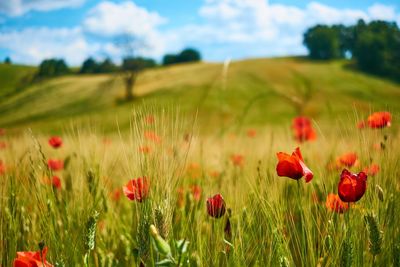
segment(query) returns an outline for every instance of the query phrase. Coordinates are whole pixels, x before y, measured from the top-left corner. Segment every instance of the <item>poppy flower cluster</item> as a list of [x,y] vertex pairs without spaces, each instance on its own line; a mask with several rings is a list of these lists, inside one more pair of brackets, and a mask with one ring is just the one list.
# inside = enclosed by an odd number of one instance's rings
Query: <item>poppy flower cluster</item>
[[363,172],[360,172],[357,174],[349,172],[347,169],[344,169],[340,176],[340,180],[338,186],[338,194],[341,200],[345,202],[356,202],[361,199],[364,194],[366,190],[367,184],[367,174]]
[[223,216],[225,214],[226,210],[226,205],[224,200],[221,194],[217,194],[212,197],[208,198],[206,202],[208,215],[215,218],[219,218]]
[[293,119],[292,126],[293,131],[295,140],[301,143],[305,141],[311,141],[315,140],[317,136],[316,135],[315,131],[312,126],[311,120],[309,118],[302,116],[300,116]]
[[14,260],[13,263],[13,267],[53,267],[53,265],[46,260],[47,248],[46,246],[42,251],[34,252],[29,252],[31,251],[25,252],[17,252],[17,256]]
[[49,145],[54,148],[56,149],[61,147],[63,143],[62,139],[60,139],[62,138],[58,136],[55,136],[51,137],[48,141]]
[[357,127],[361,129],[361,128],[365,128],[367,126],[374,129],[379,128],[377,129],[381,128],[390,127],[391,125],[392,116],[390,112],[384,111],[380,112],[377,112],[373,113],[368,117],[366,121],[362,121],[358,123]]
[[155,143],[160,143],[161,141],[161,137],[158,136],[155,132],[151,131],[145,131],[144,134],[145,139],[146,139]]
[[370,176],[374,176],[378,173],[380,169],[379,165],[375,164],[371,164],[371,165],[364,168],[363,171],[365,173]]
[[297,147],[294,152],[290,155],[286,153],[282,152],[277,152],[278,161],[278,165],[277,163],[276,169],[278,176],[292,178],[290,179],[298,180],[304,177],[307,183],[311,181],[313,177],[313,173],[305,164],[299,147]]
[[128,182],[124,187],[123,185],[123,191],[126,197],[131,200],[133,201],[142,202],[148,197],[149,191],[149,182],[147,178],[145,177],[141,177],[139,178],[133,179]]

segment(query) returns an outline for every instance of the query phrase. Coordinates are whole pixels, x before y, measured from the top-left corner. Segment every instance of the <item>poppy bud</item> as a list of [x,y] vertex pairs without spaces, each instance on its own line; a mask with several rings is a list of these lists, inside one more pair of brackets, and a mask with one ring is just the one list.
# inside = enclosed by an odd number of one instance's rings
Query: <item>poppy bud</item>
[[378,185],[376,185],[376,193],[378,197],[378,198],[382,203],[384,200],[384,193],[382,188]]
[[171,253],[171,249],[169,245],[159,234],[157,229],[154,225],[150,225],[150,234],[153,239],[156,246],[158,252],[164,255],[168,255]]
[[225,202],[221,194],[217,194],[207,199],[207,211],[210,216],[215,218],[219,218],[223,216],[224,215],[226,211],[226,207]]

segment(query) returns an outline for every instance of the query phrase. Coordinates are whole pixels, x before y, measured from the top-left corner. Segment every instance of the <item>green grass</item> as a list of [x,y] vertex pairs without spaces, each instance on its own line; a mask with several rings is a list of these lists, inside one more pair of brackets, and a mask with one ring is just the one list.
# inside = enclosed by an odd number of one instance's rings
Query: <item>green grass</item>
[[[259,129],[255,138],[249,138],[245,133],[231,132],[214,136],[199,136],[192,127],[193,122],[187,121],[174,110],[167,110],[163,115],[155,116],[155,124],[148,124],[145,119],[148,114],[155,114],[153,109],[133,113],[130,130],[117,137],[78,127],[63,134],[64,146],[56,151],[48,146],[46,136],[27,133],[23,136],[3,138],[10,147],[0,152],[8,171],[2,176],[0,196],[1,226],[0,261],[3,266],[10,266],[17,251],[38,250],[38,242],[43,241],[49,249],[47,261],[60,266],[139,266],[140,260],[150,267],[165,257],[152,243],[149,231],[150,224],[155,224],[172,248],[172,255],[176,261],[180,257],[185,266],[287,266],[339,266],[346,259],[351,259],[353,266],[397,266],[396,259],[400,242],[399,214],[400,186],[398,181],[400,161],[398,156],[399,140],[398,127],[379,130],[365,129],[361,132],[355,128],[354,122],[346,127],[333,123],[329,132],[319,132],[317,141],[301,145],[305,162],[315,174],[314,179],[308,184],[277,176],[275,169],[277,161],[275,153],[280,151],[291,152],[297,145],[285,128],[276,126]],[[379,164],[380,170],[376,176],[369,176],[366,194],[344,214],[333,213],[324,206],[328,193],[336,193],[341,169],[331,171],[325,167],[338,156],[349,151],[355,151],[359,157],[359,164],[350,169],[356,173],[371,163]],[[117,200],[113,199],[114,190],[119,190],[132,178],[145,176],[150,179],[150,195],[142,203],[131,201],[123,195]],[[211,218],[206,212],[206,198],[221,192],[230,211],[231,234],[223,232],[229,215],[217,219]],[[363,219],[368,214],[376,215],[375,226],[382,241],[374,246],[375,255],[369,252],[370,233]],[[46,164],[48,158],[58,158],[66,161],[64,170],[53,172],[47,169]],[[62,187],[59,191],[46,183],[46,178],[55,175],[61,177]],[[173,242],[184,239],[189,242],[188,251],[180,256]],[[161,137],[160,144],[144,138],[144,131],[153,131]],[[234,154],[244,155],[243,167],[234,166],[229,158]],[[195,200],[190,190],[192,185],[201,186],[201,200]],[[98,225],[91,224],[89,233],[87,223],[95,212],[99,212]],[[145,145],[150,147],[150,154],[141,153],[138,148]],[[377,151],[373,146],[381,141],[387,148]],[[383,189],[383,200],[377,195],[376,184]],[[95,240],[94,248],[88,253],[88,240]],[[182,136],[186,133],[193,133],[191,140],[185,141]],[[180,197],[178,188],[182,188],[181,204],[177,204]],[[352,253],[343,254],[350,246]]]
[[[295,58],[276,58],[233,62],[224,77],[221,64],[201,63],[151,70],[140,76],[136,89],[137,99],[128,103],[119,101],[124,92],[120,77],[107,75],[67,76],[38,83],[0,100],[0,126],[8,130],[0,139],[7,146],[0,150],[0,158],[7,170],[0,177],[0,266],[11,266],[18,251],[38,251],[41,241],[49,248],[47,260],[56,266],[142,266],[153,266],[164,258],[174,258],[169,266],[213,266],[400,266],[400,216],[397,211],[400,206],[400,160],[398,153],[400,146],[399,107],[400,85],[349,70],[343,61],[324,63]],[[325,203],[328,193],[336,194],[342,169],[328,168],[344,152],[356,152],[359,163],[349,169],[357,173],[374,162],[381,167],[377,175],[368,177],[366,194],[345,213],[339,214],[326,209]],[[297,146],[301,147],[305,163],[314,172],[314,179],[309,183],[276,176],[277,152],[291,153]],[[291,120],[298,114],[311,116],[318,137],[316,141],[299,144],[294,141],[290,129]],[[150,182],[150,193],[143,202],[131,201],[120,191],[130,179],[146,176]],[[355,124],[373,111],[388,110],[393,114],[392,127],[383,129],[357,129]],[[220,192],[225,200],[228,211],[221,219],[212,218],[207,214],[206,199]],[[52,149],[47,143],[50,133],[62,135],[64,145],[59,149]],[[50,171],[47,166],[47,159],[62,159],[65,166],[61,171]],[[48,181],[54,174],[61,178],[61,189],[53,188]],[[149,228],[153,223],[164,240],[151,238]],[[236,154],[244,156],[243,166],[235,166],[230,157]],[[201,197],[197,201],[191,191],[193,184],[201,187]],[[146,132],[155,132],[160,138],[160,143],[146,138]],[[180,239],[189,242],[186,252],[177,244]],[[247,129],[255,129],[257,133],[253,138],[246,135]],[[171,256],[165,256],[166,247],[164,241],[171,246]],[[139,149],[145,146],[151,150],[145,154]],[[154,116],[154,123],[148,123],[148,116]],[[229,218],[231,232],[225,230]],[[116,190],[122,194],[115,199]]]

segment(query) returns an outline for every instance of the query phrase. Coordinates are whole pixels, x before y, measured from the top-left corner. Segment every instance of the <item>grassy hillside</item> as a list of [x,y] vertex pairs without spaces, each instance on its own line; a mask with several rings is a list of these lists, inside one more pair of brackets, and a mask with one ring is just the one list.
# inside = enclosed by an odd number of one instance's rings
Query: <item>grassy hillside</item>
[[23,89],[23,88],[26,83],[36,70],[36,68],[34,67],[18,65],[14,65],[4,64],[0,63],[0,100],[9,96]]
[[[140,76],[135,91],[137,97],[135,101],[127,103],[122,101],[124,90],[121,78],[116,75],[101,75],[67,76],[46,81],[27,88],[0,101],[0,126],[17,129],[23,129],[27,126],[46,131],[59,131],[71,120],[84,125],[93,124],[107,131],[116,130],[117,121],[121,129],[128,128],[132,109],[151,104],[156,113],[164,107],[179,104],[181,111],[189,116],[197,115],[202,130],[208,131],[208,128],[217,127],[222,130],[234,127],[287,123],[295,115],[301,113],[311,116],[323,127],[337,120],[356,120],[356,116],[361,116],[373,110],[389,109],[396,116],[400,111],[400,85],[353,71],[346,67],[347,62],[337,61],[328,63],[312,62],[297,58],[250,59],[231,63],[224,73],[223,64],[203,63],[175,66],[147,71]],[[12,83],[5,78],[4,72],[0,72],[1,79]],[[17,75],[10,79],[16,85]]]

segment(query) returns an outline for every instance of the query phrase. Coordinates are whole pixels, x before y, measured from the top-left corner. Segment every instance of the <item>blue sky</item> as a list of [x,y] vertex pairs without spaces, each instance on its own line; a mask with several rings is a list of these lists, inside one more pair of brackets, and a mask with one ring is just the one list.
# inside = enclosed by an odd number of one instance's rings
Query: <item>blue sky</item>
[[155,58],[159,61],[165,53],[174,53],[186,47],[193,47],[200,50],[205,60],[212,61],[222,61],[228,58],[235,59],[254,57],[297,55],[306,53],[302,40],[302,34],[309,27],[318,23],[331,24],[340,23],[351,24],[361,18],[367,21],[378,19],[395,21],[400,25],[400,5],[398,1],[390,0],[338,0],[334,1],[328,0],[305,1],[301,0],[135,0],[6,0],[0,0],[0,59],[9,55],[14,62],[29,64],[36,64],[45,58],[56,57],[65,58],[70,65],[77,65],[90,56],[100,59],[109,57],[118,62],[126,54],[127,48],[116,41],[125,35],[134,36],[141,43],[135,45],[136,54]]

